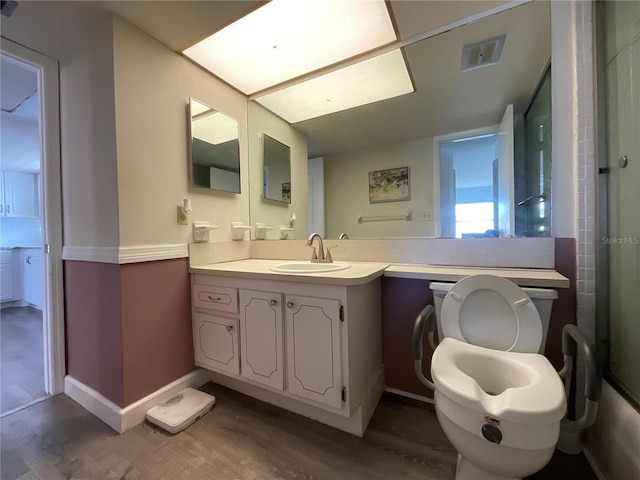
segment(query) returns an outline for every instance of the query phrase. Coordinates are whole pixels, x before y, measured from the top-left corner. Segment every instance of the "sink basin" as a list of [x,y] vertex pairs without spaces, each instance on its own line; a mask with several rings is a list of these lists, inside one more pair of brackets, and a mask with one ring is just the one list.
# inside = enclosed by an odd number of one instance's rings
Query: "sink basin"
[[289,262],[286,262],[270,267],[270,270],[280,273],[318,273],[338,271],[347,269],[351,267],[351,265],[344,262],[322,263],[312,263],[309,261],[293,261]]

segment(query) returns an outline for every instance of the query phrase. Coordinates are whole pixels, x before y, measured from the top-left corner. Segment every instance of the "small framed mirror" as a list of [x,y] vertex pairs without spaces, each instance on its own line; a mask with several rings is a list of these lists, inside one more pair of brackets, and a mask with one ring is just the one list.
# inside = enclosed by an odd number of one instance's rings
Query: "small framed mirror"
[[189,105],[190,129],[190,170],[192,186],[197,187],[234,193],[240,193],[240,161],[239,152],[238,121],[197,100],[190,98]]
[[291,170],[290,147],[263,133],[263,198],[267,200],[279,202],[287,204],[291,203]]

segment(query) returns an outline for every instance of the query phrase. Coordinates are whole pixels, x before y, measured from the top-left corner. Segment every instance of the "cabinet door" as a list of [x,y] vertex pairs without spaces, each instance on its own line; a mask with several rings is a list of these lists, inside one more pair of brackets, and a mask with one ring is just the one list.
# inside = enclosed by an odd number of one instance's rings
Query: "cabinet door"
[[36,177],[34,174],[18,172],[4,172],[5,203],[4,208],[6,216],[17,217],[38,217],[38,205],[36,187]]
[[43,297],[43,278],[42,255],[40,250],[26,249],[21,254],[21,259],[23,271],[23,284],[24,300],[37,308],[42,309]]
[[247,290],[240,290],[241,353],[242,363],[242,376],[281,390],[284,388],[283,362],[283,339],[281,294]]
[[342,406],[341,343],[339,310],[340,306],[339,301],[326,299],[287,295],[285,298],[286,306],[287,379],[289,392],[340,409]]
[[203,367],[232,373],[239,374],[240,360],[239,356],[237,320],[209,314],[194,313],[194,349],[196,364]]
[[13,268],[11,264],[0,263],[0,301],[4,301],[13,300]]

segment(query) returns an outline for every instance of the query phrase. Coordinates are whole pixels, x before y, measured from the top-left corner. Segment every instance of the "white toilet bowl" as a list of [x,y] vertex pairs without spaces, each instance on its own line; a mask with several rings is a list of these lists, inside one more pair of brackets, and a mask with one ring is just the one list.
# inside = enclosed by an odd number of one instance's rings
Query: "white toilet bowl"
[[432,377],[436,388],[435,395],[436,413],[444,432],[459,453],[456,480],[479,479],[520,478],[536,472],[545,466],[551,458],[559,435],[560,422],[567,410],[563,385],[551,364],[541,354],[501,352],[469,344],[446,337],[436,350],[432,359]]
[[554,368],[544,356],[537,353],[544,343],[542,322],[535,306],[524,291],[508,280],[490,275],[478,275],[464,278],[447,292],[438,315],[438,330],[444,337],[434,352],[431,364],[431,374],[435,388],[436,413],[444,432],[458,452],[456,480],[520,479],[543,468],[551,458],[559,435],[560,422],[566,412],[566,401],[563,383]]

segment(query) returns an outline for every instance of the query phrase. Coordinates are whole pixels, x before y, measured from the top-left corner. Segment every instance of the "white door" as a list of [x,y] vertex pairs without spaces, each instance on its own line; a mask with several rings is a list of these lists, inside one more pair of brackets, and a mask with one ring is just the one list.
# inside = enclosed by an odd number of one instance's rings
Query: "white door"
[[284,389],[283,360],[282,294],[247,290],[242,289],[240,293],[240,308],[242,376],[281,390]]
[[500,237],[510,236],[514,235],[515,222],[514,208],[514,122],[513,105],[508,105],[501,121],[498,134],[498,228]]
[[19,64],[32,71],[37,72],[38,78],[39,108],[40,169],[42,181],[36,184],[41,189],[39,210],[41,218],[42,232],[42,242],[44,246],[43,273],[45,286],[43,304],[45,391],[50,395],[64,392],[65,360],[62,243],[62,215],[60,159],[59,90],[58,82],[59,74],[58,62],[31,49],[2,38],[2,58]]
[[340,409],[342,405],[342,391],[340,329],[340,301],[288,295],[285,297],[286,307],[287,369],[288,389],[291,393]]
[[441,230],[439,236],[446,237],[456,237],[456,217],[455,213],[456,199],[456,180],[453,156],[452,152],[441,148],[440,153],[440,212]]
[[308,159],[308,199],[309,197],[308,207],[309,221],[308,234],[314,233],[318,233],[325,238],[325,218],[324,195],[324,161],[323,157]]

